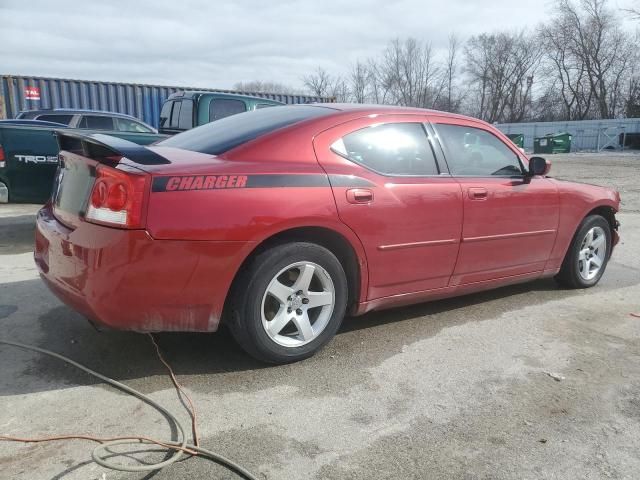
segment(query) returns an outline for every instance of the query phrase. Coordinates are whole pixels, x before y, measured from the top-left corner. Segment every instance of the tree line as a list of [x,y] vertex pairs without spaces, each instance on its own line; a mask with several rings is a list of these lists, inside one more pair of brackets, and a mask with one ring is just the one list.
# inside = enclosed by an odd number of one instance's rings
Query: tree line
[[[638,35],[623,27],[624,16],[640,20],[638,9],[618,10],[606,0],[556,0],[545,23],[532,30],[492,32],[475,35],[465,40],[453,33],[449,38],[447,51],[436,55],[432,43],[411,38],[392,40],[379,55],[355,61],[346,75],[334,75],[321,67],[303,77],[304,86],[311,95],[334,97],[342,102],[389,104],[429,108],[471,115],[492,122],[578,120],[640,116],[640,84]],[[281,91],[287,88],[283,85],[271,84]]]

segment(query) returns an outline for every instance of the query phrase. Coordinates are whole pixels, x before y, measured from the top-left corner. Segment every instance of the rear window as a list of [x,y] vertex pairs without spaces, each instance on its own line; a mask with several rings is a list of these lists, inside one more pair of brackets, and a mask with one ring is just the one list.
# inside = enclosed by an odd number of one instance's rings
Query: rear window
[[279,129],[305,120],[332,114],[336,110],[326,107],[297,105],[295,106],[284,106],[277,108],[269,108],[237,114],[222,119],[179,134],[161,142],[156,145],[178,148],[213,155],[218,155],[249,141]]
[[169,120],[171,116],[172,107],[175,102],[173,101],[168,101],[163,104],[161,111],[159,125],[161,127],[169,127]]
[[215,121],[233,115],[241,113],[246,111],[246,107],[244,101],[233,99],[214,99],[210,102],[209,111],[209,117],[210,121]]
[[79,128],[84,129],[107,130],[114,130],[114,126],[113,119],[107,116],[100,116],[84,115],[80,121]]
[[37,117],[38,120],[59,123],[63,124],[68,125],[70,124],[73,117],[73,115],[68,115],[48,114],[44,114],[46,115],[41,115]]

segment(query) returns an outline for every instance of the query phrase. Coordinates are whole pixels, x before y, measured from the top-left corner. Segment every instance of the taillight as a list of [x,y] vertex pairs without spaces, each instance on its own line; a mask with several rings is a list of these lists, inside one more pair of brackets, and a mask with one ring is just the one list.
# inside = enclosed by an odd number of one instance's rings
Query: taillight
[[99,165],[96,171],[96,177],[90,197],[85,219],[89,222],[124,228],[143,228],[144,203],[148,180],[148,175],[124,171],[105,166]]
[[6,165],[5,157],[5,153],[3,148],[1,144],[0,146],[0,168],[4,168]]

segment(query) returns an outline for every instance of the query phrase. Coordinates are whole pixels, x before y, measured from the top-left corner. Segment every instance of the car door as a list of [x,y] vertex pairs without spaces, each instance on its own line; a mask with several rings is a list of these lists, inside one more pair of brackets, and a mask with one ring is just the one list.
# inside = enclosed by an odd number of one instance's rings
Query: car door
[[453,272],[461,236],[463,203],[460,185],[438,164],[434,151],[433,139],[429,137],[423,123],[426,117],[413,115],[390,115],[361,118],[336,126],[317,135],[314,141],[314,148],[319,162],[329,176],[340,219],[355,232],[363,244],[367,258],[369,274],[368,300],[446,287]]
[[451,284],[460,285],[512,276],[525,275],[542,271],[554,245],[559,219],[559,197],[555,184],[543,177],[530,177],[524,174],[524,162],[516,148],[483,124],[470,121],[431,117],[431,121],[444,150],[446,161],[452,176],[460,183],[464,200],[464,222],[459,255]]

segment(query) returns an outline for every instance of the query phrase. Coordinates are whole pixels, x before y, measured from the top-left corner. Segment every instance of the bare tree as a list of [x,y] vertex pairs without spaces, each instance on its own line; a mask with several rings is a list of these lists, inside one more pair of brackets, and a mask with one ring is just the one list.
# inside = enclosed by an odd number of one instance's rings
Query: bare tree
[[332,81],[331,76],[326,70],[319,66],[314,73],[303,77],[303,82],[305,86],[313,95],[320,96],[329,96]]
[[541,28],[541,35],[545,48],[547,59],[555,68],[557,78],[567,117],[571,119],[598,118],[613,118],[621,114],[625,108],[625,90],[635,54],[634,46],[628,34],[622,29],[620,20],[612,8],[608,8],[606,0],[580,0],[576,3],[572,0],[558,0],[556,6],[556,14],[553,24]]
[[371,75],[366,64],[358,60],[352,67],[349,78],[351,96],[354,102],[359,103],[363,103],[367,102],[370,87]]
[[460,99],[456,98],[455,85],[456,78],[458,71],[458,57],[460,46],[460,42],[458,37],[452,33],[449,37],[448,50],[443,80],[446,82],[446,99],[443,105],[443,109],[450,112],[458,112],[460,105]]
[[291,94],[295,94],[299,92],[299,89],[277,82],[254,80],[255,81],[241,82],[234,83],[233,89],[244,92],[259,93]]
[[341,76],[333,76],[321,67],[318,67],[314,73],[303,77],[303,82],[306,88],[314,95],[324,97],[332,97],[339,102],[349,102],[349,90],[345,81]]
[[422,44],[412,37],[403,41],[396,39],[391,42],[385,51],[379,65],[382,83],[388,86],[392,96],[391,101],[398,105],[433,108],[442,93],[442,86],[439,80],[440,70],[434,59],[432,48],[429,43]]
[[523,33],[514,33],[502,32],[491,34],[482,34],[470,38],[465,48],[466,62],[466,72],[474,95],[470,107],[473,114],[490,122],[521,122],[530,111],[530,98],[534,75],[538,67],[541,54],[533,36]]
[[622,9],[622,11],[626,12],[630,17],[636,20],[640,20],[640,1],[637,0],[633,3],[635,3],[636,7],[626,8]]

